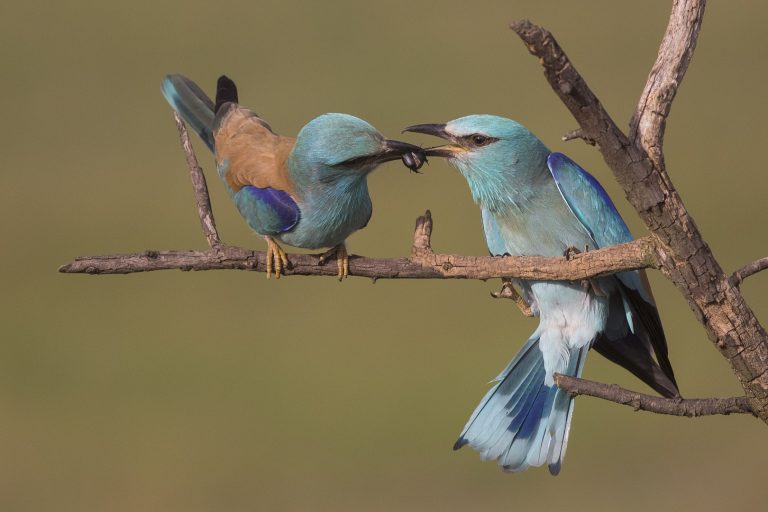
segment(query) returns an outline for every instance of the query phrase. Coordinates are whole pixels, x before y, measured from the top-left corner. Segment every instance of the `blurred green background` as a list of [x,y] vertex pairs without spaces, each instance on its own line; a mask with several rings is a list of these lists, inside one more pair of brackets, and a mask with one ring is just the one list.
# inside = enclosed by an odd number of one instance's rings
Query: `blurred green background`
[[[489,299],[498,282],[383,281],[294,278],[267,281],[261,272],[172,272],[96,277],[57,274],[56,268],[77,255],[204,247],[173,118],[158,89],[163,74],[182,71],[211,92],[218,74],[226,72],[239,83],[242,102],[260,113],[280,133],[293,135],[312,117],[331,110],[362,116],[392,138],[407,124],[443,121],[471,113],[498,113],[524,122],[554,150],[566,152],[601,179],[636,234],[644,230],[594,148],[559,138],[576,125],[544,80],[538,64],[507,26],[512,19],[528,17],[550,28],[616,120],[625,125],[637,101],[666,24],[669,2],[411,1],[367,2],[31,1],[4,4],[0,18],[1,110],[0,237],[3,241],[0,271],[0,511],[273,511],[574,510],[720,510],[754,506],[763,498],[768,462],[768,428],[745,415],[691,420],[642,413],[590,398],[579,399],[563,474],[552,479],[543,468],[508,476],[467,448],[454,454],[450,446],[491,380],[536,326],[509,302]],[[665,140],[671,176],[723,267],[729,271],[767,253],[764,163],[753,154],[767,138],[765,97],[768,4],[756,2],[711,2],[696,55],[674,107]],[[443,252],[485,255],[478,211],[458,173],[435,160],[417,177],[398,165],[387,165],[370,178],[375,214],[368,228],[349,239],[352,252],[374,256],[407,255],[415,217],[430,207],[435,218],[434,248]],[[656,274],[652,276],[678,377],[686,396],[726,396],[741,391],[723,358],[716,352],[677,291]],[[264,242],[248,230],[211,174],[212,160],[196,139],[209,180],[219,230],[227,242],[263,250]],[[584,376],[644,390],[642,383],[593,354]],[[768,273],[751,278],[742,289],[763,323],[768,320]],[[427,137],[406,135],[408,140],[429,144]]]

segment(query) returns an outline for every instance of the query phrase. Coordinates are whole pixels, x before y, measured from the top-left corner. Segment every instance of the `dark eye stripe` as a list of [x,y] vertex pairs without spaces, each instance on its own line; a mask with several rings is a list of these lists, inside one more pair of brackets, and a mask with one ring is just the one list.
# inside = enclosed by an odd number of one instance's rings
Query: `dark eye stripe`
[[462,138],[467,146],[474,147],[481,147],[486,146],[498,140],[497,138],[492,137],[477,133],[466,136]]

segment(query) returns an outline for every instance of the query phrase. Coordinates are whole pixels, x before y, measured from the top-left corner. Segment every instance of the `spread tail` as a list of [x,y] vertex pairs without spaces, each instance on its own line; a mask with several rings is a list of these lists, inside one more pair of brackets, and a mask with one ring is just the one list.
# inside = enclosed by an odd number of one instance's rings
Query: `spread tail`
[[165,76],[162,83],[162,92],[165,98],[172,107],[191,128],[196,132],[213,153],[215,146],[213,134],[214,116],[214,104],[208,96],[193,81],[179,74]]
[[[467,444],[480,453],[482,460],[496,460],[505,471],[522,471],[531,466],[540,466],[547,462],[551,474],[558,475],[567,444],[574,403],[568,393],[556,387],[545,384],[545,372],[543,356],[539,346],[539,337],[536,333],[526,344],[507,367],[496,379],[497,383],[488,392],[473,413],[453,448],[458,449]],[[579,377],[589,348],[585,347],[570,352],[566,371],[568,375]]]

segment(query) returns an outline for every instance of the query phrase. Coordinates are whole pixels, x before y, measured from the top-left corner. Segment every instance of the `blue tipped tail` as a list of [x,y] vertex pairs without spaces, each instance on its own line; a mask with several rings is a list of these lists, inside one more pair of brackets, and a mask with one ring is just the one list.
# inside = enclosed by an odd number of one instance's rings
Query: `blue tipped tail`
[[175,74],[166,76],[162,83],[162,92],[165,98],[172,107],[191,128],[196,132],[213,153],[215,146],[213,134],[214,116],[214,103],[193,81],[181,75]]
[[[486,395],[473,413],[453,448],[458,449],[467,444],[480,453],[482,460],[497,460],[505,471],[522,471],[531,466],[540,466],[547,462],[551,474],[555,475],[559,473],[567,442],[573,408],[573,400],[567,393],[554,386],[546,386],[543,356],[539,348],[539,339],[537,335],[530,339],[504,371],[496,379],[497,383]],[[588,349],[587,347],[571,352],[566,373],[575,376],[580,375]]]

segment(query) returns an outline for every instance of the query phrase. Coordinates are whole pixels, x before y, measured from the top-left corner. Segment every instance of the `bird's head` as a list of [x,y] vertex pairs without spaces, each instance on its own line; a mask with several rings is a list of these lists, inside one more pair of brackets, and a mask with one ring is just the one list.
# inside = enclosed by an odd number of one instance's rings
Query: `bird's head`
[[522,125],[510,119],[492,115],[471,115],[440,124],[420,124],[407,127],[404,131],[428,134],[445,139],[449,144],[425,149],[426,155],[444,157],[466,178],[476,202],[491,208],[497,207],[509,197],[546,171],[546,159],[550,152],[538,138]]
[[331,180],[341,176],[364,177],[382,163],[400,159],[413,171],[418,170],[426,159],[424,150],[418,146],[399,141],[387,139],[366,121],[350,115],[337,113],[330,113],[319,116],[308,123],[299,132],[292,156],[296,165],[308,172],[317,173],[320,180]]

